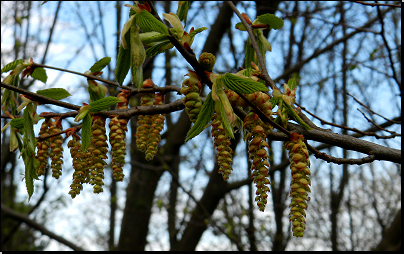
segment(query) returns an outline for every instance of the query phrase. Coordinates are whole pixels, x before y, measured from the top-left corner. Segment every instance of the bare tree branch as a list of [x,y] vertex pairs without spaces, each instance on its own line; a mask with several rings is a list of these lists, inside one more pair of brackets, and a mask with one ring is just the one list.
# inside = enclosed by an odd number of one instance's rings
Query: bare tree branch
[[31,219],[26,215],[15,211],[6,206],[2,203],[1,206],[2,216],[8,216],[16,220],[24,222],[24,223],[33,228],[39,231],[44,235],[46,235],[51,238],[63,244],[76,251],[84,251],[84,249],[76,245],[70,241],[50,231],[41,224]]

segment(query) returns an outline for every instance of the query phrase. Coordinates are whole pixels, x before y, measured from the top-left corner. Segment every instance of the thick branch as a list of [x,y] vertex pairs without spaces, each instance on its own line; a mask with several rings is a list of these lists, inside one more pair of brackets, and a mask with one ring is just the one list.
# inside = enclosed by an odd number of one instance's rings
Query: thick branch
[[29,226],[39,231],[43,234],[63,244],[76,251],[83,251],[85,250],[64,238],[50,231],[44,227],[44,226],[29,218],[24,214],[19,213],[9,208],[2,204],[1,203],[1,208],[2,216],[8,216],[19,221],[23,222]]

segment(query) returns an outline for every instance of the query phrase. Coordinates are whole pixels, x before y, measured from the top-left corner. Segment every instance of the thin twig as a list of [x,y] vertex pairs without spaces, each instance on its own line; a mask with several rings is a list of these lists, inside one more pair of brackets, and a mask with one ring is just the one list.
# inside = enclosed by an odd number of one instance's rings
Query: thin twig
[[352,2],[358,3],[364,5],[373,6],[371,7],[379,6],[383,6],[394,7],[401,8],[401,5],[390,4],[384,3],[371,3],[359,1],[354,1]]
[[394,121],[387,118],[375,112],[363,103],[361,102],[352,95],[348,93],[346,93],[350,96],[359,104],[367,109],[372,113],[377,115],[388,121],[392,122],[396,124],[401,124],[401,122]]
[[245,27],[248,33],[253,47],[258,59],[258,61],[262,69],[262,77],[272,89],[278,88],[277,87],[275,83],[270,77],[267,71],[265,62],[262,55],[260,51],[251,27],[237,9],[231,1],[226,1],[226,2],[239,18]]

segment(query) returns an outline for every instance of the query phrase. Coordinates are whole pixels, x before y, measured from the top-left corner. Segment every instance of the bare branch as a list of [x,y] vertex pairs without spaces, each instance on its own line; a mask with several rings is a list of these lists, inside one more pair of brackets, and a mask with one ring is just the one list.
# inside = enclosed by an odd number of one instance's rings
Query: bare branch
[[10,208],[2,204],[1,205],[1,211],[3,216],[8,216],[16,220],[24,222],[24,223],[33,228],[39,231],[44,235],[46,235],[51,238],[63,244],[76,251],[84,251],[84,249],[78,246],[66,239],[50,231],[41,224],[29,218],[28,217],[27,215],[17,212]]

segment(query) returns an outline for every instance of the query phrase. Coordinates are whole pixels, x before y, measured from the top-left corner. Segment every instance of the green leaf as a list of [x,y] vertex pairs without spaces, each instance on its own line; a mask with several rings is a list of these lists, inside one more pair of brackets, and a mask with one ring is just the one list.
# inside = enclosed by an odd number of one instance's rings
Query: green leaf
[[211,96],[211,91],[207,96],[201,110],[195,123],[189,131],[187,135],[186,141],[190,140],[191,139],[200,134],[211,120],[215,109],[214,102]]
[[10,125],[16,129],[20,129],[19,130],[24,128],[24,118],[15,118],[10,121]]
[[297,87],[297,83],[295,79],[296,78],[291,78],[290,80],[289,78],[287,85],[288,83],[289,88],[292,90]]
[[238,22],[235,26],[236,29],[243,31],[247,31],[247,30],[242,22]]
[[50,88],[48,89],[38,90],[36,93],[40,95],[48,97],[55,100],[60,100],[72,95],[69,92],[63,88]]
[[179,1],[178,4],[178,8],[176,14],[182,22],[183,20],[184,22],[184,28],[186,25],[188,11],[190,7],[191,3],[191,1]]
[[81,135],[82,143],[82,151],[86,151],[90,144],[91,138],[91,122],[92,120],[90,115],[88,114],[83,118],[82,125],[82,131]]
[[252,46],[250,38],[248,38],[247,41],[246,45],[245,66],[247,68],[252,68],[252,66],[251,62],[255,62],[253,63],[258,64],[258,61],[254,50]]
[[138,89],[142,88],[143,84],[143,67],[141,66],[137,67],[134,63],[131,68],[132,80],[132,81],[136,86]]
[[168,30],[166,26],[158,20],[150,13],[145,10],[141,11],[143,12],[137,14],[136,17],[136,22],[139,26],[142,31],[145,32],[153,32],[153,31],[161,33],[166,35],[168,34]]
[[110,107],[121,101],[116,97],[109,96],[109,97],[102,98],[98,100],[92,102],[88,105],[90,106],[89,113],[93,113],[98,112],[104,110],[109,110]]
[[121,43],[118,54],[116,67],[115,72],[115,78],[118,83],[122,86],[124,80],[129,71],[130,67],[130,55],[131,57],[130,50],[130,32],[128,32],[125,36],[125,38],[128,44],[128,48],[126,49],[123,48],[122,43]]
[[311,130],[312,128],[303,121],[293,109],[292,107],[285,102],[286,103],[283,103],[289,115],[294,117],[295,121],[299,123],[303,128],[307,130]]
[[14,70],[16,66],[22,63],[23,63],[23,59],[19,59],[17,60],[16,60],[8,64],[1,69],[1,74],[5,72],[7,72],[11,70]]
[[250,78],[243,78],[235,75],[233,74],[227,73],[222,77],[222,81],[225,86],[230,89],[236,92],[244,94],[249,94],[253,93],[257,91],[266,91],[270,90],[263,84],[255,81]]
[[93,73],[101,71],[102,69],[110,63],[111,59],[111,57],[105,57],[103,58],[98,61],[90,68],[90,72]]
[[[267,13],[257,17],[257,21],[260,23],[266,24],[270,26],[271,28],[275,29],[279,29],[283,27],[284,23],[282,19],[272,14]],[[255,23],[254,21],[253,24]]]
[[[154,56],[158,54],[163,53],[173,46],[169,40],[167,40],[151,47],[146,50],[146,58]],[[168,47],[169,44],[171,44],[171,47]]]
[[197,34],[203,31],[209,29],[205,27],[200,27],[202,28],[199,28],[195,30],[190,33],[191,38],[195,36]]
[[225,130],[225,133],[229,135],[230,137],[234,139],[234,136],[233,131],[226,114],[223,104],[222,98],[219,95],[220,102],[215,102],[220,104],[220,114],[222,123]]
[[31,77],[40,81],[46,84],[47,78],[48,78],[46,72],[44,68],[40,67],[36,67],[31,75]]
[[164,41],[168,41],[167,36],[163,34],[161,34],[157,32],[148,32],[144,33],[140,33],[139,35],[142,43],[146,46],[153,46]]
[[34,191],[33,180],[35,178],[37,179],[35,168],[35,152],[36,142],[35,135],[33,127],[34,127],[32,116],[34,107],[31,103],[26,106],[23,114],[24,126],[23,148],[21,152],[25,165],[25,178],[27,190],[30,199]]

